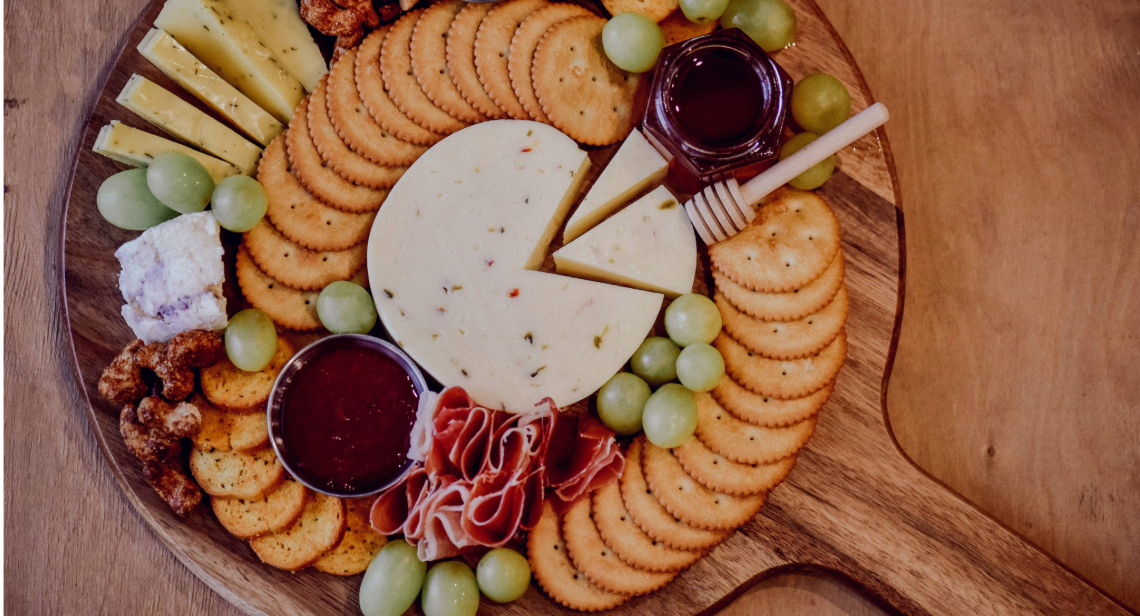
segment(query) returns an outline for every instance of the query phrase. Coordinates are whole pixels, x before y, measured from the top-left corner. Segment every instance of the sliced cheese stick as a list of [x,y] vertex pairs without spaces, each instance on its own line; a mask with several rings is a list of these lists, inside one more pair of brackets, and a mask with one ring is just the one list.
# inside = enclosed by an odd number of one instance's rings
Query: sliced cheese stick
[[227,177],[241,173],[237,168],[226,162],[170,140],[122,124],[118,121],[113,121],[101,129],[93,147],[93,151],[123,163],[137,167],[148,167],[156,155],[167,152],[182,152],[194,158],[204,165],[216,183]]

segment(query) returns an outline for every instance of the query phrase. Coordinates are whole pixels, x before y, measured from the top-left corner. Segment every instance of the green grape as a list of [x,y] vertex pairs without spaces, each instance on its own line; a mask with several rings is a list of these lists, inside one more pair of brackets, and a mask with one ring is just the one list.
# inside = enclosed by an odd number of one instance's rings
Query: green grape
[[359,594],[359,604],[363,616],[399,616],[409,609],[419,594],[426,574],[426,563],[420,561],[415,548],[403,540],[397,539],[387,543],[372,560],[362,579]]
[[621,69],[631,72],[640,73],[652,69],[666,40],[660,28],[654,21],[639,13],[627,12],[616,15],[607,22],[603,29],[602,36],[603,49],[610,60]]
[[[829,179],[835,169],[835,156],[831,155],[791,180],[788,184],[800,190],[813,190],[821,185]],[[783,144],[779,154],[779,160],[783,160],[817,139],[817,135],[805,132],[796,134]]]
[[157,199],[170,208],[181,213],[193,213],[203,211],[210,200],[215,187],[213,179],[202,164],[187,154],[175,152],[169,152],[156,155],[146,171],[148,187]]
[[124,229],[141,231],[176,217],[180,214],[167,207],[152,194],[147,186],[145,169],[137,168],[117,173],[104,180],[97,193],[96,201],[99,212],[111,224]]
[[625,436],[639,432],[642,427],[642,412],[651,392],[649,385],[641,378],[628,372],[619,372],[601,387],[597,395],[597,411],[602,422],[618,434]]
[[687,388],[693,391],[703,392],[712,390],[719,382],[725,373],[725,366],[723,358],[717,349],[708,344],[702,343],[694,343],[684,348],[677,360],[677,372],[679,381]]
[[476,576],[478,586],[482,593],[495,602],[506,603],[514,601],[521,597],[529,587],[532,573],[527,559],[514,550],[507,548],[496,548],[484,555],[477,565]]
[[657,447],[670,448],[679,446],[685,442],[694,434],[698,420],[697,405],[693,393],[682,385],[671,383],[663,386],[651,395],[645,406],[642,419],[645,436]]
[[267,208],[267,195],[261,184],[249,176],[235,175],[224,179],[213,191],[211,208],[214,216],[222,227],[228,230],[241,233],[251,230],[265,215]]
[[322,324],[332,333],[368,333],[376,323],[377,314],[374,302],[369,292],[357,284],[347,281],[336,281],[326,286],[319,295],[317,301],[317,311]]
[[662,337],[648,337],[634,353],[630,361],[633,373],[645,380],[652,387],[658,387],[675,379],[676,375],[675,364],[681,349],[672,340]]
[[829,131],[849,118],[851,111],[851,98],[846,86],[834,76],[824,73],[818,73],[806,77],[794,85],[790,104],[792,115],[796,123],[806,131],[820,135]]
[[796,34],[797,24],[794,11],[785,0],[731,0],[720,17],[721,28],[739,28],[768,53],[784,48],[791,44]]
[[479,606],[479,590],[474,573],[468,565],[459,561],[446,561],[434,565],[428,572],[424,579],[421,600],[421,605],[425,616],[475,616]]
[[718,19],[728,6],[728,0],[680,0],[680,7],[686,18],[695,23],[707,23]]
[[234,365],[243,370],[253,372],[259,371],[269,364],[277,349],[277,333],[273,322],[263,311],[256,309],[247,309],[239,312],[230,319],[225,331],[225,346],[229,359]]
[[721,315],[714,302],[706,296],[698,294],[685,294],[674,300],[665,311],[665,327],[670,338],[677,344],[683,347],[696,343],[711,343],[718,335],[722,325]]

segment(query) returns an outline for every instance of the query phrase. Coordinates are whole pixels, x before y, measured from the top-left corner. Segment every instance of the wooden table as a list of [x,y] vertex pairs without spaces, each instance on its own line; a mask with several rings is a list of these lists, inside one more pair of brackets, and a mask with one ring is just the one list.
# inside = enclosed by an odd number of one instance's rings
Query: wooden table
[[[921,466],[1127,604],[1140,608],[1140,516],[1140,358],[1140,180],[1129,165],[1140,148],[1140,118],[1133,107],[1140,98],[1140,4],[1123,2],[1082,5],[1050,0],[1029,9],[1015,0],[909,3],[899,0],[819,1],[854,53],[878,99],[892,107],[890,138],[896,155],[906,215],[908,269],[904,326],[888,400],[889,416],[901,447]],[[81,408],[57,307],[59,209],[76,139],[95,88],[146,0],[46,1],[6,5],[5,166],[6,226],[5,605],[13,613],[237,614],[173,558],[134,513],[104,463]],[[724,613],[880,614],[873,604],[831,579],[788,575],[764,582]]]

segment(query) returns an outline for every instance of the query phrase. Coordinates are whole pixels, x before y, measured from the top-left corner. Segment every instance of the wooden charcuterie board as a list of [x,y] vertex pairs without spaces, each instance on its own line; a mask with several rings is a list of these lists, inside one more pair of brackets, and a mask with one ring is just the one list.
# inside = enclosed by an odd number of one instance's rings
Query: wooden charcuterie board
[[[772,492],[761,514],[662,590],[624,604],[614,611],[631,614],[690,614],[715,612],[765,577],[793,570],[827,571],[846,579],[882,604],[907,614],[1055,613],[1127,613],[1124,608],[915,467],[898,449],[885,419],[885,394],[901,318],[905,262],[903,219],[891,152],[881,129],[840,153],[837,174],[820,189],[841,222],[850,302],[848,359],[814,435],[787,482]],[[63,221],[63,306],[75,354],[77,375],[89,402],[85,410],[107,459],[136,510],[187,567],[234,604],[252,614],[313,613],[358,613],[356,593],[360,577],[340,578],[308,570],[294,575],[262,565],[246,544],[225,532],[205,507],[185,521],[176,517],[148,486],[118,434],[118,409],[101,398],[94,387],[103,368],[133,336],[119,315],[118,264],[112,252],[136,234],[111,227],[99,216],[94,200],[100,183],[123,166],[90,151],[99,129],[113,119],[149,131],[154,130],[113,101],[132,73],[139,73],[176,93],[182,90],[141,57],[134,48],[150,28],[163,2],[157,0],[139,20],[96,100],[78,149]],[[850,89],[855,113],[874,101],[847,48],[812,0],[791,0],[800,24],[795,45],[776,54],[777,60],[796,79],[820,70],[839,77]],[[554,614],[566,611],[535,588],[507,607],[483,602],[482,613]],[[615,148],[591,151],[595,175]],[[707,258],[698,269],[704,286]]]

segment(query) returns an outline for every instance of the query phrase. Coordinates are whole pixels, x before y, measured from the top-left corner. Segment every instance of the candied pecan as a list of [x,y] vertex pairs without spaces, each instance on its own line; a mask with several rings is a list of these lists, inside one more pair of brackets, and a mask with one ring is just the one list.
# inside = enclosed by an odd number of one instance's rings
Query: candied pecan
[[176,335],[165,344],[165,353],[167,358],[173,365],[188,368],[198,368],[212,365],[220,360],[225,352],[224,344],[221,336],[213,332],[202,330],[190,330]]
[[136,457],[145,462],[157,462],[174,458],[181,452],[181,444],[178,437],[159,430],[152,429],[144,425],[139,421],[136,409],[133,405],[127,404],[121,411],[119,424],[120,432],[129,451]]
[[194,405],[188,402],[170,403],[157,396],[149,396],[140,402],[137,409],[137,416],[142,423],[151,428],[163,431],[177,437],[191,437],[196,435],[200,432],[202,419],[199,409]]
[[300,12],[304,20],[322,33],[331,36],[340,36],[358,33],[362,36],[364,28],[376,28],[379,24],[379,17],[373,7],[370,0],[341,0],[340,5],[330,0],[300,0]]
[[177,515],[184,517],[190,513],[198,506],[202,499],[201,489],[176,461],[166,461],[164,462],[146,462],[143,467],[144,476],[152,487],[168,504]]
[[195,379],[193,369],[173,363],[165,352],[165,344],[156,342],[144,346],[135,353],[135,361],[138,366],[152,370],[162,382],[161,395],[171,401],[179,401],[184,399],[193,391]]
[[122,350],[102,373],[98,383],[98,390],[103,397],[116,404],[125,404],[137,402],[141,398],[146,395],[148,389],[141,372],[134,359],[135,353],[144,346],[142,340],[135,340]]

